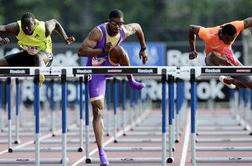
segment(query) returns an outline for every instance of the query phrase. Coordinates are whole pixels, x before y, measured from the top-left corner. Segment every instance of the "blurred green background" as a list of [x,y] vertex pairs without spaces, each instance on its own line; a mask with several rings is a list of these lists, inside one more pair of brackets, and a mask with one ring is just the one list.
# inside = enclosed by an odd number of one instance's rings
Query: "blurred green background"
[[[191,24],[196,24],[206,26],[213,26],[233,20],[246,18],[252,15],[252,0],[116,0],[37,0],[0,0],[0,24],[5,24],[16,21],[27,11],[34,13],[37,18],[44,21],[54,18],[60,22],[68,33],[74,35],[79,43],[81,42],[91,28],[107,20],[109,11],[116,8],[123,10],[125,16],[126,23],[135,22],[141,24],[146,36],[146,40],[151,41],[182,41],[187,40],[187,27]],[[54,41],[61,41],[58,36]],[[130,40],[135,40],[135,38],[131,38]]]

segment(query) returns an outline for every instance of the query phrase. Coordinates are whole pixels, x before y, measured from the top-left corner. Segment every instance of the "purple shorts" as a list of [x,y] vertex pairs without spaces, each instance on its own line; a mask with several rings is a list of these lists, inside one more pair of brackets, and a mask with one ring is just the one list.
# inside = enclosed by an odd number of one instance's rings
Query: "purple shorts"
[[[106,78],[111,77],[107,75],[94,75],[92,74],[90,79],[88,83],[89,89],[90,100],[93,101],[103,98],[104,98],[105,94],[106,86]],[[100,64],[95,66],[119,66],[116,64],[112,64],[107,57],[106,60]]]

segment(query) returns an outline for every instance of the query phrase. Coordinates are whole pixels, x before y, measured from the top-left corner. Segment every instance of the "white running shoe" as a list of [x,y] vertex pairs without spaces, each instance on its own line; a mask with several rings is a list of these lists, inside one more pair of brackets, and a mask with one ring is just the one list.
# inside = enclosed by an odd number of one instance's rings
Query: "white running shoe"
[[226,82],[226,80],[231,79],[229,77],[225,76],[220,76],[219,79],[219,81],[223,83],[225,85],[231,89],[235,89],[236,87],[236,85],[235,85],[231,83],[231,84]]

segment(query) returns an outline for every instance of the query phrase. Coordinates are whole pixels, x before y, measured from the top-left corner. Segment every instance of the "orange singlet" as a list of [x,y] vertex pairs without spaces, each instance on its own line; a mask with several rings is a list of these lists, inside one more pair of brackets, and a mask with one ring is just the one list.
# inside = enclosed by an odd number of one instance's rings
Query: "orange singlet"
[[[212,27],[208,28],[202,27],[199,29],[199,37],[204,41],[205,45],[205,52],[207,56],[210,52],[216,52],[222,54],[220,55],[225,55],[225,49],[230,49],[231,51],[231,47],[234,41],[230,44],[226,44],[221,40],[219,38],[218,33],[221,27],[222,26],[215,26],[217,27]],[[244,28],[244,22],[242,21],[233,21],[225,24],[231,24],[235,26],[237,33],[235,39]],[[223,25],[225,25],[224,23]]]

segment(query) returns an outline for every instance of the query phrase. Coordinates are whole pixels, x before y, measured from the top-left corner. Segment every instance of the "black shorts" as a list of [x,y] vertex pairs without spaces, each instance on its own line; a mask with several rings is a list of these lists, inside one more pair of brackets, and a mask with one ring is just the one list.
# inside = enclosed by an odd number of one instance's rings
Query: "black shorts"
[[47,59],[47,61],[46,66],[50,66],[52,61],[52,55],[50,55],[46,53],[42,53],[35,55],[31,55],[26,52],[26,51],[22,51],[17,53],[9,55],[8,55],[4,57],[8,63],[9,66],[24,66],[28,67],[33,66],[39,66],[39,63],[38,56],[43,56],[43,59]]

